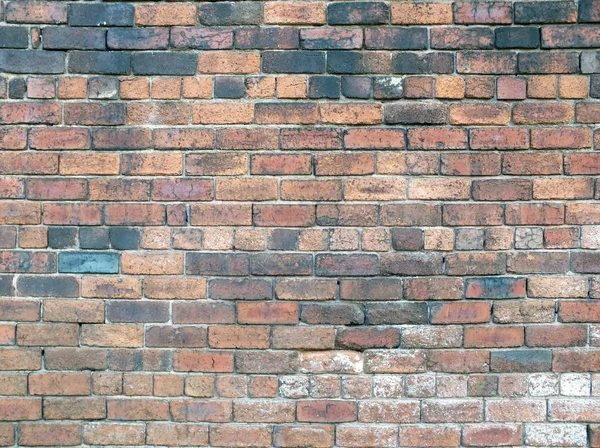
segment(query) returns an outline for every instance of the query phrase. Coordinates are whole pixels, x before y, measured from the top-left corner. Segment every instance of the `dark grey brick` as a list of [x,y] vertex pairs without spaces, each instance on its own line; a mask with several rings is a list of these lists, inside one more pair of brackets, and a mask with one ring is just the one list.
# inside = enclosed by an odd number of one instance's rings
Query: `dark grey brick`
[[260,253],[253,255],[251,269],[254,275],[282,276],[293,275],[303,276],[312,274],[313,263],[312,255],[306,254],[286,254]]
[[359,325],[364,323],[364,313],[361,306],[357,304],[333,303],[328,304],[304,304],[301,309],[301,321],[308,324],[352,325]]
[[61,51],[18,50],[0,50],[0,71],[11,73],[40,74],[55,74],[64,72],[65,64],[65,53]]
[[535,1],[531,2],[515,2],[514,7],[514,19],[515,23],[556,23],[569,22],[569,18],[576,14],[576,6],[575,2],[569,1]]
[[343,76],[341,79],[341,86],[342,94],[346,97],[350,98],[367,99],[371,97],[372,93],[372,80],[370,77],[360,76]]
[[28,29],[24,27],[16,26],[2,26],[0,29],[0,48],[15,48],[15,49],[28,47]]
[[328,4],[327,13],[327,20],[329,24],[336,25],[367,24],[383,24],[389,22],[389,8],[385,3],[377,2],[337,2]]
[[260,25],[263,20],[263,7],[262,3],[256,2],[218,2],[214,3],[205,3],[200,5],[200,22],[205,25]]
[[43,45],[44,49],[51,49],[55,50],[60,49],[103,50],[106,46],[106,30],[94,28],[80,28],[58,27],[48,27],[42,29]]
[[268,238],[268,249],[273,250],[287,250],[291,251],[296,250],[299,236],[299,231],[292,229],[274,229],[270,231]]
[[59,249],[68,248],[77,246],[77,227],[48,227],[48,245],[50,248]]
[[600,22],[600,11],[597,0],[579,0],[578,5],[579,5],[578,12],[578,21],[583,23],[588,22]]
[[109,29],[107,35],[107,45],[109,49],[130,50],[167,49],[169,41],[169,30],[165,28],[116,28],[114,29]]
[[248,254],[201,253],[186,253],[186,274],[197,275],[211,275],[234,276],[245,276],[249,274],[249,270],[250,262]]
[[36,275],[34,276],[20,276],[17,281],[17,285],[18,295],[24,297],[79,297],[79,284],[77,278],[72,276],[44,276]]
[[132,26],[134,19],[134,6],[129,4],[113,4],[91,3],[74,3],[69,5],[68,17],[70,25],[75,27],[82,26]]
[[74,273],[118,273],[119,269],[119,256],[117,253],[97,252],[61,252],[58,257],[58,268],[59,272]]
[[111,322],[120,323],[143,323],[166,322],[169,320],[169,304],[156,301],[116,301],[108,304],[107,313],[107,317]]
[[427,324],[428,320],[428,307],[426,302],[395,302],[391,303],[373,303],[367,304],[365,311],[365,324],[370,325],[392,325],[415,324]]
[[467,395],[472,396],[481,397],[496,396],[498,392],[498,375],[477,375],[469,377],[467,385]]
[[585,51],[581,53],[581,72],[585,74],[600,73],[600,51]]
[[26,83],[24,78],[13,78],[8,81],[8,97],[11,99],[24,99],[26,92]]
[[216,76],[214,82],[214,96],[217,98],[228,98],[233,99],[245,97],[246,91],[245,80],[243,76]]
[[414,50],[422,50],[427,49],[428,42],[427,29],[423,27],[380,27],[378,28],[369,28],[365,30],[365,48],[370,49]]
[[118,99],[119,91],[119,79],[115,77],[109,77],[102,76],[98,77],[90,77],[88,80],[88,97],[91,99]]
[[397,251],[415,251],[423,249],[423,230],[416,228],[391,228],[392,244],[392,248]]
[[552,350],[509,350],[507,351],[496,351],[491,353],[490,366],[492,372],[522,372],[526,373],[535,372],[547,372],[552,370]]
[[590,96],[594,98],[600,98],[600,75],[592,75],[590,78]]
[[322,73],[325,69],[325,54],[322,52],[300,51],[266,51],[262,53],[262,67],[264,72],[269,73]]
[[76,51],[69,54],[69,72],[74,73],[97,74],[127,74],[130,70],[130,54],[120,52],[88,51]]
[[403,84],[403,80],[401,77],[385,76],[381,76],[379,77],[375,77],[373,81],[374,85],[373,90],[373,95],[375,99],[387,99],[389,100],[402,98],[404,93]]
[[14,289],[13,282],[14,276],[10,275],[0,275],[0,297],[6,297],[13,296],[14,294]]
[[308,94],[309,98],[313,98],[318,99],[322,98],[333,99],[338,99],[340,96],[340,78],[335,76],[314,76],[309,78],[309,85]]
[[540,41],[540,35],[539,28],[535,27],[520,27],[516,26],[514,27],[497,27],[495,33],[495,44],[497,48],[538,48]]
[[133,56],[132,65],[133,73],[139,75],[192,75],[196,73],[198,64],[198,55],[191,53],[172,53],[150,52],[136,53]]
[[384,105],[384,121],[388,124],[443,124],[447,122],[448,116],[448,110],[446,105],[429,103],[395,103]]
[[113,249],[122,250],[133,250],[139,248],[140,240],[140,232],[138,229],[130,228],[111,228],[109,232],[109,238]]
[[79,240],[80,248],[85,249],[109,249],[109,230],[104,228],[92,228],[84,227],[79,229]]
[[450,53],[423,53],[401,52],[393,55],[392,62],[392,72],[402,74],[441,74],[452,73],[454,70],[454,55]]
[[383,73],[389,73],[390,65],[390,60],[387,53],[376,52],[342,51],[330,52],[327,53],[327,69],[329,73],[348,74]]
[[[575,52],[569,52],[561,53],[564,57],[565,63],[560,63],[557,70],[556,57],[559,53],[546,51],[534,51],[530,52],[520,52],[518,55],[518,73],[542,74],[547,73],[561,73],[566,72],[571,73],[575,73],[579,72],[579,54]],[[586,74],[584,59],[583,53],[581,59],[581,72]],[[600,72],[600,63],[598,69]]]

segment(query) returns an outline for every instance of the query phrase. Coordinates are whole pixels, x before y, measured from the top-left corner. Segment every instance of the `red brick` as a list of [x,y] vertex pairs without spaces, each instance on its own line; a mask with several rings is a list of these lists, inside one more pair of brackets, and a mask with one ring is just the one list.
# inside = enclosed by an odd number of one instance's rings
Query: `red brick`
[[24,423],[19,425],[19,443],[28,446],[70,446],[79,445],[81,440],[81,435],[82,429],[81,424],[73,423]]
[[357,407],[355,402],[349,401],[305,400],[307,401],[299,401],[297,407],[297,419],[301,422],[314,422],[318,423],[339,422],[348,422],[357,420]]
[[405,131],[400,129],[376,129],[360,128],[358,129],[351,129],[347,130],[344,136],[344,143],[346,148],[351,149],[405,149]]

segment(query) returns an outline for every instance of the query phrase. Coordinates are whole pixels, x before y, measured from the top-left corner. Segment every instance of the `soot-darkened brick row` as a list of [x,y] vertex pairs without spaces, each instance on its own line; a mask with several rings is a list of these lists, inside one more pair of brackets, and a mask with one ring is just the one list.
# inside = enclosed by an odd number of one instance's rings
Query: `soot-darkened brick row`
[[451,447],[503,446],[600,448],[599,384],[600,360],[600,156],[600,0],[406,2],[372,1],[67,2],[7,0],[0,9],[0,409],[0,446],[70,446]]

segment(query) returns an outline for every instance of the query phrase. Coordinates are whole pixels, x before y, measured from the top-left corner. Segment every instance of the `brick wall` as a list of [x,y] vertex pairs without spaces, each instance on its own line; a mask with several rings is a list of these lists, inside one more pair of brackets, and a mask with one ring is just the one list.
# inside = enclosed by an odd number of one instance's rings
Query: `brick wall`
[[117,2],[3,1],[0,41],[0,446],[120,445],[329,447],[492,446],[600,447],[600,275],[600,152],[600,0],[457,3],[276,1],[121,3]]

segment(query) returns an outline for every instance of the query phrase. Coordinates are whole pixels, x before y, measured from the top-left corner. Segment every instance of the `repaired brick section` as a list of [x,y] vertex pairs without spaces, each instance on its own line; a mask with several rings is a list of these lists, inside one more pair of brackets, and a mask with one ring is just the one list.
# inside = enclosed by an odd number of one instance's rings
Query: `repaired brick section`
[[540,446],[600,447],[600,253],[600,156],[600,0],[369,1],[69,2],[7,0],[0,13],[0,446],[197,446],[442,447]]

